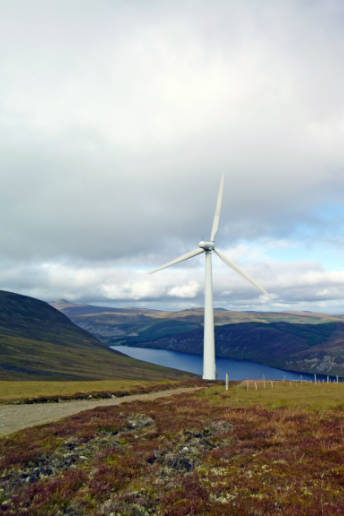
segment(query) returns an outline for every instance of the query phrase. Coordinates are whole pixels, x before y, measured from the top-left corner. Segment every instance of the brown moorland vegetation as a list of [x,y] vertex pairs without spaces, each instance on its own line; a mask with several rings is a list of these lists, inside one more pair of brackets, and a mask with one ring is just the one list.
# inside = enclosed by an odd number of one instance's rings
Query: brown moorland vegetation
[[73,514],[122,515],[146,514],[180,516],[193,514],[208,515],[239,514],[261,515],[272,514],[295,515],[344,514],[344,508],[344,417],[343,404],[344,384],[316,385],[274,382],[273,388],[260,384],[256,390],[251,386],[232,384],[228,392],[218,385],[201,391],[148,402],[127,403],[118,407],[96,408],[48,425],[27,429],[0,441],[1,485],[1,509],[4,514],[13,515]]

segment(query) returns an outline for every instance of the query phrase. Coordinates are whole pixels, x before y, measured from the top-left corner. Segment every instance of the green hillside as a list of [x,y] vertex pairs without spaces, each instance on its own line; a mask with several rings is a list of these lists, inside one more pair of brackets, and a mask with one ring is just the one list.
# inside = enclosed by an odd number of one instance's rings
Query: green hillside
[[73,323],[63,314],[45,302],[29,297],[9,292],[0,291],[0,380],[89,380],[112,379],[158,380],[163,379],[178,379],[184,376],[191,376],[178,371],[132,359],[111,350],[93,336]]
[[[310,312],[238,312],[223,310],[215,310],[216,338],[216,355],[222,357],[244,359],[286,369],[303,372],[344,375],[344,323],[342,317]],[[177,351],[201,354],[203,346],[203,309],[194,309],[174,312],[140,309],[99,307],[87,305],[75,305],[65,302],[60,302],[55,304],[77,324],[91,332],[108,345],[117,344],[166,349]]]
[[[61,300],[50,304],[60,310],[71,319],[74,323],[90,332],[105,344],[128,344],[136,342],[148,342],[162,337],[171,336],[202,328],[203,322],[203,309],[199,308],[180,311],[163,311],[140,308],[116,308],[74,304]],[[220,326],[229,324],[254,323],[267,324],[281,322],[297,324],[322,324],[330,322],[344,322],[341,318],[326,314],[307,312],[257,312],[249,311],[243,312],[218,309],[214,311],[215,325]]]
[[[344,376],[344,322],[330,322],[319,324],[299,324],[280,322],[267,323],[242,323],[217,326],[215,330],[216,336],[216,355],[220,357],[248,360],[284,369],[303,372],[328,374]],[[171,350],[175,351],[199,354],[203,354],[203,329],[199,329],[155,339],[146,340],[139,337],[127,339],[127,345]]]

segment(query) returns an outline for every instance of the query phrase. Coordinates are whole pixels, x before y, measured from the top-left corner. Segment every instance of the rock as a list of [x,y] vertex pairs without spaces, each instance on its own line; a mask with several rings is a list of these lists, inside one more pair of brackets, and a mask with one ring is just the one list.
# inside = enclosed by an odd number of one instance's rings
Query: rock
[[183,453],[178,452],[176,453],[170,453],[165,456],[165,462],[168,467],[178,471],[187,471],[187,472],[191,471],[194,467],[194,463],[191,457],[190,458],[184,455]]
[[151,417],[144,414],[138,414],[129,418],[128,419],[129,427],[131,428],[140,429],[150,425],[154,423],[154,421]]
[[223,420],[219,420],[217,421],[213,421],[209,426],[209,428],[212,434],[222,434],[229,431],[233,430],[233,425],[228,422],[228,421]]

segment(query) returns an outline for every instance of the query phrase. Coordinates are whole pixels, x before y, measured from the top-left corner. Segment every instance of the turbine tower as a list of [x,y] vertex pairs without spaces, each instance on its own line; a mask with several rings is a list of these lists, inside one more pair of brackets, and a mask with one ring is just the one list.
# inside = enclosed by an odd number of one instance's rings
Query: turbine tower
[[210,239],[209,241],[202,241],[198,243],[198,248],[183,255],[165,264],[150,272],[151,274],[204,253],[205,255],[205,283],[204,306],[204,337],[203,360],[203,380],[216,380],[215,345],[214,323],[213,300],[212,273],[212,252],[215,252],[222,261],[254,286],[265,295],[269,296],[268,292],[260,286],[215,247],[215,237],[218,229],[222,202],[224,179],[223,174],[221,177],[215,212],[213,222]]

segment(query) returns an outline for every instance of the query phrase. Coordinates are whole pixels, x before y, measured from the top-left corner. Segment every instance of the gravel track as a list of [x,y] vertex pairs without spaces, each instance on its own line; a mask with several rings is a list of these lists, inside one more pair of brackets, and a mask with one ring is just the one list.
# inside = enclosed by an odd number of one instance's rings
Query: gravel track
[[16,404],[0,405],[0,436],[4,436],[25,428],[54,421],[73,414],[100,406],[115,406],[126,402],[139,401],[150,401],[158,398],[170,396],[186,392],[189,392],[200,389],[200,387],[192,388],[180,388],[143,394],[136,394],[116,398],[92,400],[75,400],[56,403],[42,403],[26,404],[20,405]]

